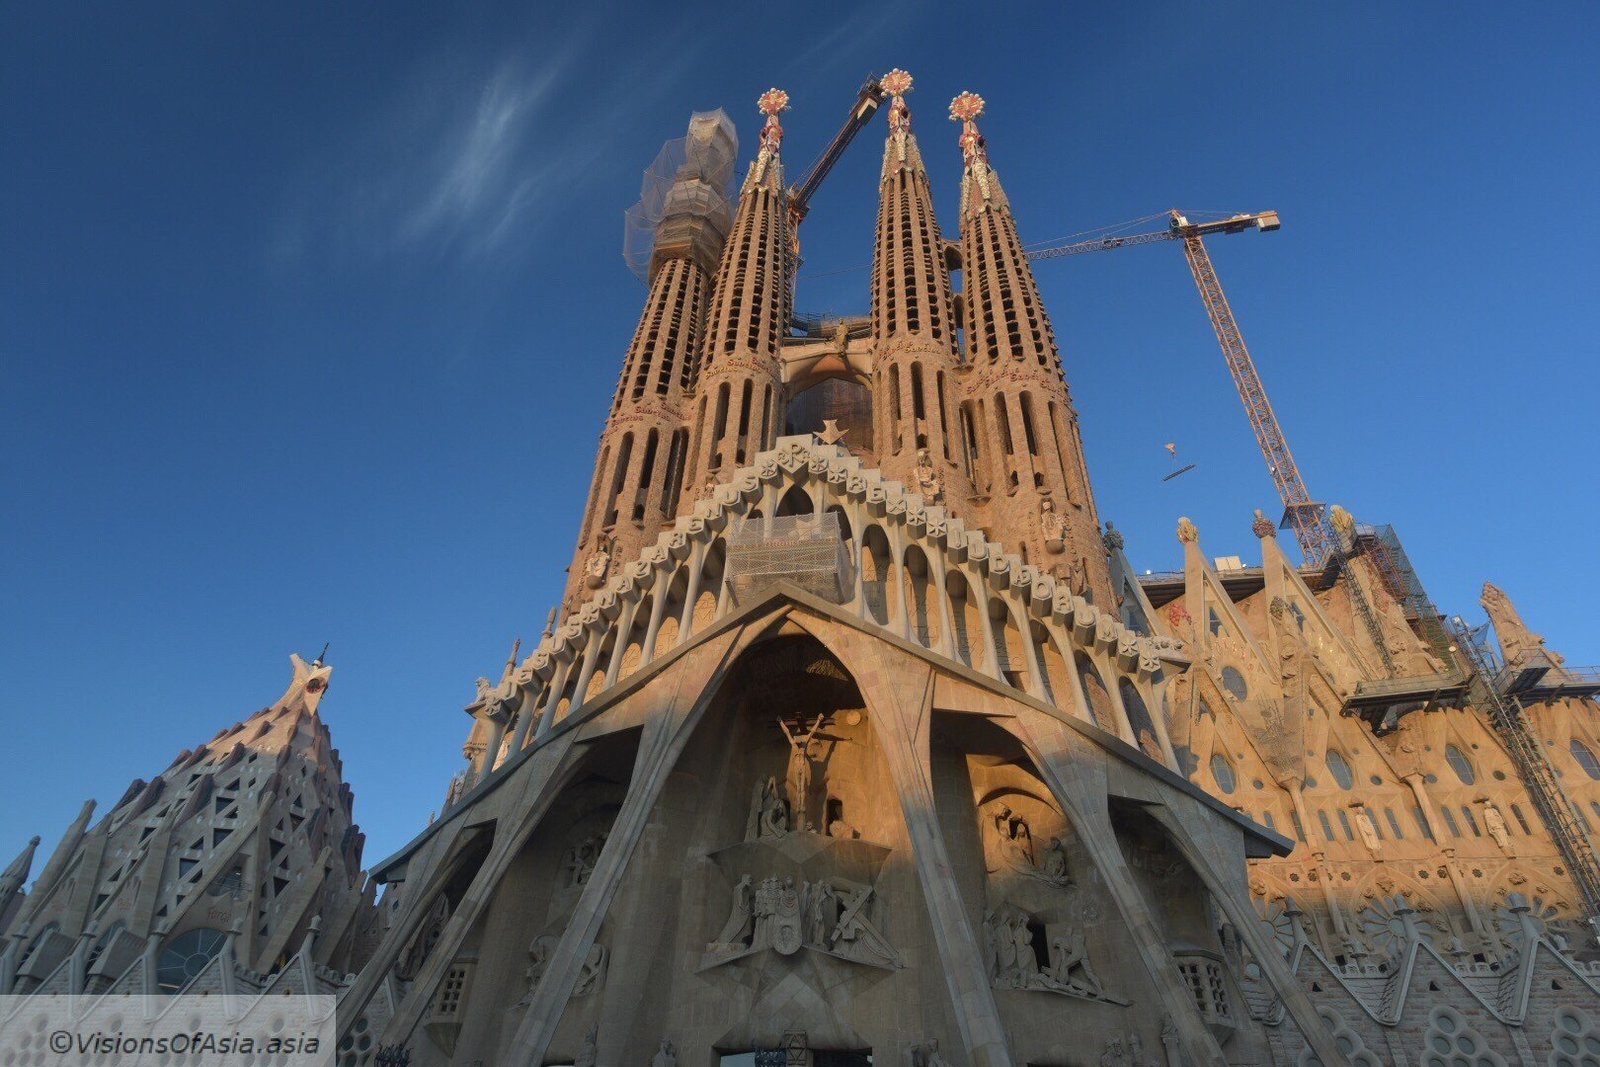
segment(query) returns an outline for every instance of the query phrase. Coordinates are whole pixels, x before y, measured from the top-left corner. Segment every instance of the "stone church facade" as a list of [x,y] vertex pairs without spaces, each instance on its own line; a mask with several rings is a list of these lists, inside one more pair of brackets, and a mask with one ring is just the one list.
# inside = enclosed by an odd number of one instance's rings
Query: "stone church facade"
[[1340,551],[1320,572],[1290,563],[1258,512],[1259,567],[1204,555],[1194,524],[1180,520],[1183,571],[1139,576],[1098,514],[1060,354],[969,92],[952,102],[963,162],[958,238],[942,236],[908,102],[909,74],[885,77],[889,101],[869,316],[795,329],[780,90],[765,93],[759,150],[734,198],[727,184],[736,144],[725,115],[696,115],[654,214],[647,300],[611,407],[561,611],[533,653],[477,686],[462,772],[437,819],[363,878],[348,792],[316,711],[328,668],[299,661],[286,698],[136,788],[93,830],[87,809],[25,897],[31,849],[0,878],[0,991],[298,982],[340,995],[340,1067],[372,1063],[381,1047],[405,1047],[416,1065],[812,1064],[1013,1065],[1600,1064],[1600,956],[1592,830],[1600,827],[1600,680],[1549,651],[1497,588],[1484,590],[1499,649],[1439,622],[1392,536],[1333,510]]

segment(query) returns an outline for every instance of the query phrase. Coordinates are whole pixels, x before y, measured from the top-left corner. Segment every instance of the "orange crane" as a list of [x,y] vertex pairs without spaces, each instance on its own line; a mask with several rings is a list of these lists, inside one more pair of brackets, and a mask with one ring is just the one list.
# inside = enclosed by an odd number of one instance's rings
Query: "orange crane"
[[1172,240],[1183,241],[1186,258],[1285,510],[1281,526],[1293,530],[1307,564],[1323,567],[1334,552],[1337,543],[1327,524],[1323,502],[1313,500],[1299,471],[1204,244],[1204,236],[1254,231],[1268,232],[1280,229],[1279,215],[1273,211],[1237,215],[1217,221],[1191,222],[1177,210],[1172,210],[1167,229],[1120,237],[1107,237],[1025,252],[1031,260],[1044,260],[1083,253]]

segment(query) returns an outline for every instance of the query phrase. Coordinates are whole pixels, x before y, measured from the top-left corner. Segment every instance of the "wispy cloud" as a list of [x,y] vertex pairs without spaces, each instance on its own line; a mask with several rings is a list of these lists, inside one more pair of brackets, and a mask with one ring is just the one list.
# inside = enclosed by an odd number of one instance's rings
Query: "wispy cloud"
[[653,148],[612,138],[639,102],[673,90],[704,52],[698,41],[673,35],[656,60],[629,72],[629,78],[580,84],[587,50],[600,25],[576,27],[560,40],[545,40],[537,52],[523,47],[494,58],[453,56],[437,61],[414,77],[404,92],[327,151],[292,190],[289,208],[280,215],[269,249],[273,262],[288,268],[319,252],[372,260],[402,255],[430,261],[488,262],[530,244],[542,223],[559,216],[579,177],[595,166],[628,165],[629,158],[605,158],[631,150],[640,166]]
[[561,78],[561,64],[552,65],[530,75],[508,65],[495,72],[470,100],[449,110],[432,134],[415,171],[396,176],[378,198],[393,205],[393,238],[402,245],[429,244],[452,248],[469,257],[494,252],[518,228],[550,173],[548,165],[528,171],[540,108]]

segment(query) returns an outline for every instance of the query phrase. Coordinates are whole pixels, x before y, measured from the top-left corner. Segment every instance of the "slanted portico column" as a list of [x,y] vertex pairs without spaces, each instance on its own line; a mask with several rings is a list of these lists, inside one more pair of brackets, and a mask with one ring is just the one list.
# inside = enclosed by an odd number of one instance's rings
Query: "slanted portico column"
[[926,663],[901,654],[893,663],[856,677],[880,739],[886,763],[904,815],[939,954],[939,960],[965,1049],[974,1067],[1012,1067],[1012,1058],[976,933],[969,920],[962,894],[952,875],[953,865],[938,823],[932,780],[930,745],[934,675]]
[[571,708],[575,711],[583,704],[592,677],[596,670],[605,634],[602,628],[596,627],[590,631],[579,673],[574,688]]

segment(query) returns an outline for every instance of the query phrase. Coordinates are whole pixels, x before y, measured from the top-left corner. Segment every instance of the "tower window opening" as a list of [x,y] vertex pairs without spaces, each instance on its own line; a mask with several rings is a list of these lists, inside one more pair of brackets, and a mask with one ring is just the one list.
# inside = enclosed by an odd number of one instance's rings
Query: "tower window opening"
[[680,428],[673,433],[669,449],[666,475],[661,504],[661,511],[669,519],[675,517],[682,487],[687,448],[688,432],[686,428]]
[[1455,744],[1447,744],[1445,752],[1447,761],[1462,784],[1471,786],[1475,781],[1475,773],[1470,762],[1462,751]]
[[897,368],[890,366],[887,372],[890,379],[890,386],[891,414],[893,422],[892,433],[892,452],[897,453],[901,451],[903,419],[900,383]]
[[648,434],[640,470],[632,513],[632,520],[637,523],[644,521],[651,480],[653,476],[659,437],[659,431],[653,428]]
[[1516,821],[1521,828],[1524,835],[1531,836],[1533,831],[1519,806],[1511,803],[1510,807],[1513,815]]
[[935,398],[938,411],[941,440],[943,455],[947,462],[951,460],[951,447],[946,415],[946,402],[944,386],[944,371],[937,371],[935,375]]
[[602,526],[611,526],[616,522],[618,515],[618,502],[626,483],[626,477],[631,459],[631,449],[634,435],[630,432],[624,434],[619,450],[608,497],[608,505]]

